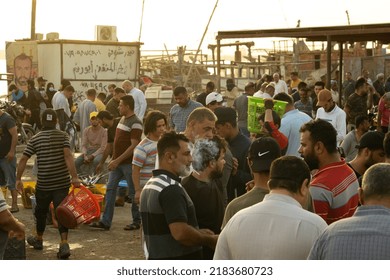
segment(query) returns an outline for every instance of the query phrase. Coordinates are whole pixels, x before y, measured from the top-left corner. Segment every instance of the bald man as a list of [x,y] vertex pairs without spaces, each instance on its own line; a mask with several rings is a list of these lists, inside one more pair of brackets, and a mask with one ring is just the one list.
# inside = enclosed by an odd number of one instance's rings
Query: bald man
[[333,100],[331,92],[326,89],[322,89],[318,94],[318,99],[317,106],[320,107],[317,111],[316,115],[316,119],[322,119],[327,121],[333,125],[337,132],[337,143],[339,146],[344,139],[346,135],[346,113],[340,108],[337,105]]
[[281,92],[283,92],[288,93],[288,89],[287,85],[285,81],[280,79],[280,77],[279,73],[274,73],[273,76],[273,80],[275,84],[275,95]]
[[133,96],[135,104],[134,107],[134,112],[137,117],[142,121],[143,121],[147,106],[147,102],[144,93],[140,90],[134,87],[133,83],[129,80],[125,80],[122,84],[122,88],[123,88],[127,95],[129,95]]

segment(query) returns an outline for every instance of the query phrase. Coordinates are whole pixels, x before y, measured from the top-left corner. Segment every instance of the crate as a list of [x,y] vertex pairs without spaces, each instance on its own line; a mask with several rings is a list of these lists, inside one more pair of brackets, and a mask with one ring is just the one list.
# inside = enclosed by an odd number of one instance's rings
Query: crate
[[161,90],[159,93],[159,94],[158,98],[161,99],[167,99],[171,100],[173,95],[173,90]]
[[166,99],[158,99],[156,100],[156,104],[171,104],[173,105],[171,106],[175,105],[173,104],[172,103],[172,99],[170,97],[169,99],[165,98]]
[[[254,97],[248,97],[248,130],[252,133],[260,133],[261,131],[261,126],[258,120],[259,116],[265,112],[264,102],[264,98]],[[281,118],[285,112],[285,108],[287,104],[287,102],[275,100],[273,100],[274,104],[273,110],[277,113],[278,113]]]
[[156,87],[148,87],[145,91],[145,95],[146,99],[153,99],[158,98],[160,92],[162,87],[160,86]]
[[35,188],[36,182],[34,181],[26,181],[24,182],[23,182],[22,201],[23,207],[26,209],[32,209],[32,203],[30,197],[31,196],[35,194]]
[[7,187],[5,186],[1,186],[1,190],[3,194],[4,199],[6,199],[7,191]]

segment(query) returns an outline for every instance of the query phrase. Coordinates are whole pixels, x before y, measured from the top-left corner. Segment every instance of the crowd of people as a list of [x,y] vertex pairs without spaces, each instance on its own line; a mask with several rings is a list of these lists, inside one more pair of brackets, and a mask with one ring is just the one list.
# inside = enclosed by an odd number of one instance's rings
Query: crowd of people
[[[36,250],[43,250],[47,214],[51,201],[57,207],[67,194],[71,185],[78,187],[80,173],[97,174],[108,171],[105,198],[105,207],[100,219],[89,226],[94,229],[110,231],[112,225],[115,209],[130,200],[129,224],[124,225],[124,230],[143,230],[145,259],[281,259],[389,259],[390,169],[390,135],[387,131],[390,113],[390,94],[385,92],[384,75],[378,75],[374,83],[369,80],[365,69],[355,82],[348,71],[341,89],[333,81],[328,90],[321,80],[310,86],[301,80],[297,72],[292,72],[288,82],[278,73],[263,76],[256,81],[248,82],[241,93],[233,79],[228,79],[224,95],[215,91],[215,85],[211,80],[207,85],[205,91],[193,99],[185,87],[177,86],[173,91],[174,104],[168,114],[149,108],[144,93],[127,80],[119,87],[114,84],[108,86],[110,94],[99,97],[95,89],[86,90],[85,99],[73,113],[70,101],[75,90],[68,80],[62,81],[61,89],[54,94],[41,95],[46,79],[38,78],[39,90],[34,90],[34,84],[29,80],[27,95],[41,96],[46,106],[36,110],[27,102],[32,122],[39,123],[39,131],[28,143],[18,164],[15,158],[15,122],[0,110],[1,135],[0,142],[0,165],[12,197],[12,204],[9,211],[0,192],[0,242],[0,258],[6,243],[7,232],[20,239],[24,238],[24,226],[12,215],[18,212],[17,195],[24,188],[21,179],[28,159],[33,155],[37,155],[36,216],[36,234],[27,237],[27,243]],[[264,98],[264,113],[258,116],[260,131],[250,131],[248,127],[248,97]],[[81,154],[74,159],[67,126],[69,122],[76,123],[81,133]],[[57,257],[66,260],[71,254],[68,238],[69,229],[59,223],[60,244]],[[279,115],[273,106],[280,101],[286,103],[284,113]],[[377,125],[371,119],[369,113],[374,106],[378,106]],[[12,86],[12,98],[16,98],[21,93]],[[117,187],[124,178],[128,188]]]

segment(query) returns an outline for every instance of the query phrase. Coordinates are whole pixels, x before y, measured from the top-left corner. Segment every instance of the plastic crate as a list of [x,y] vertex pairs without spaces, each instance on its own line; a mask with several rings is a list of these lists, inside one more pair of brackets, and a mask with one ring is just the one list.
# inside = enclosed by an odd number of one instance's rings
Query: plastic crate
[[35,188],[36,182],[34,181],[25,181],[27,182],[23,182],[22,200],[23,207],[26,209],[32,209],[32,203],[30,197],[35,194]]
[[[264,98],[254,97],[248,97],[248,130],[252,133],[260,133],[261,129],[261,126],[258,120],[259,116],[265,112],[264,102]],[[274,104],[273,110],[274,110],[281,118],[285,112],[285,107],[286,109],[287,102],[275,100],[273,100]]]
[[7,191],[7,187],[5,186],[1,186],[1,190],[3,194],[4,198],[5,199],[6,199]]

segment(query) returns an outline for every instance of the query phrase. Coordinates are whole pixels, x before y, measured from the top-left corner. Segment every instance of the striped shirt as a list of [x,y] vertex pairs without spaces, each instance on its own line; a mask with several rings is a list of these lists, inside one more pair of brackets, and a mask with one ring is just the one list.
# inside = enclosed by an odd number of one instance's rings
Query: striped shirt
[[2,212],[8,209],[9,207],[6,202],[3,194],[2,190],[0,190],[0,212]]
[[[139,142],[141,141],[141,137],[143,128],[143,126],[141,121],[135,114],[129,117],[122,116],[116,128],[114,143],[113,154],[112,159],[115,159],[121,155],[126,152],[126,150],[132,145],[131,140],[134,139]],[[119,164],[124,164],[126,163],[131,164],[132,162],[132,155],[124,160]]]
[[38,169],[36,189],[44,191],[51,191],[70,187],[70,178],[64,156],[64,148],[70,148],[69,138],[66,133],[55,129],[50,130],[43,130],[32,137],[28,143],[26,148],[23,153],[25,156],[30,157],[36,153],[37,159],[37,163]]
[[177,222],[184,222],[193,227],[198,228],[194,204],[180,183],[180,179],[176,176],[164,170],[153,170],[153,176],[144,187],[141,195],[140,208],[142,223],[147,250],[146,255],[148,259],[201,259],[201,246],[184,246],[174,239],[169,228],[169,224]]
[[318,172],[313,175],[313,179],[310,187],[310,191],[313,201],[314,212],[319,215],[329,224],[334,222],[343,218],[349,217],[353,215],[358,205],[358,190],[359,184],[354,171],[343,161],[332,163],[318,170]]
[[134,150],[132,164],[137,166],[141,168],[140,173],[140,184],[142,188],[146,183],[152,176],[152,172],[155,168],[155,164],[157,152],[157,141],[152,141],[146,137],[138,144]]

